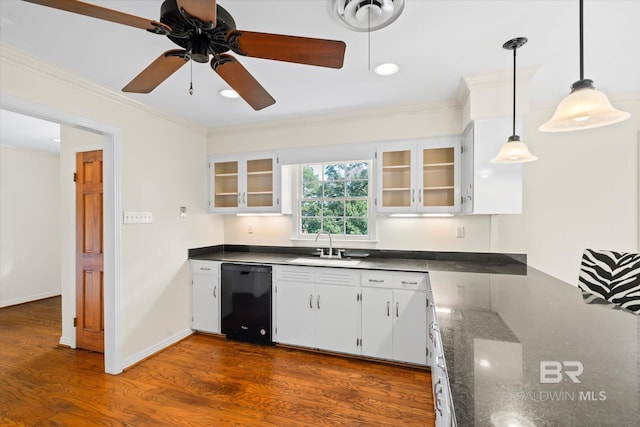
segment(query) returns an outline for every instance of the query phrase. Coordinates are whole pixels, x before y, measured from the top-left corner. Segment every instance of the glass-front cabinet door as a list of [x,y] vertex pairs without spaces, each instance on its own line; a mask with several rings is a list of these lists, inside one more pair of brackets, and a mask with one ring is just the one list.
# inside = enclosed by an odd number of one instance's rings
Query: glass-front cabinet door
[[217,157],[211,157],[209,162],[210,178],[210,211],[219,213],[254,212],[272,212],[280,210],[279,188],[279,166],[277,157],[269,155],[252,155],[244,157],[233,156]]
[[415,211],[415,201],[414,166],[415,147],[412,145],[395,145],[392,147],[379,149],[377,153],[377,180],[378,196],[376,202],[376,208],[378,212],[410,212]]
[[212,182],[212,199],[210,203],[212,209],[237,209],[239,206],[239,172],[240,164],[239,160],[230,160],[226,161],[214,161],[210,162],[210,170]]
[[257,158],[246,160],[245,180],[246,182],[246,194],[242,194],[242,202],[246,208],[272,208],[275,204],[274,193],[275,187],[275,162],[273,158]]
[[456,138],[438,141],[433,141],[419,145],[419,158],[420,164],[416,171],[419,175],[420,186],[418,190],[418,210],[424,212],[460,212],[461,158],[460,140]]
[[460,211],[461,159],[460,152],[461,142],[459,137],[447,137],[401,143],[392,143],[379,146],[377,152],[377,193],[376,208],[378,213],[454,213]]

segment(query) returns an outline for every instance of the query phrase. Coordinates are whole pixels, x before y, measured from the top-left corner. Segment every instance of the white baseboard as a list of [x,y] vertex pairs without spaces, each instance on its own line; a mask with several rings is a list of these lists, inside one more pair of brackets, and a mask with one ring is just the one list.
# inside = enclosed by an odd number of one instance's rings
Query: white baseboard
[[161,342],[127,358],[123,362],[123,370],[145,359],[162,350],[191,335],[194,331],[190,329],[187,329],[179,333],[162,341]]
[[63,336],[61,336],[59,342],[60,345],[66,346],[71,348],[75,348],[75,347],[71,338]]
[[52,297],[58,296],[62,295],[60,290],[56,290],[34,295],[31,295],[23,297],[11,299],[10,300],[0,301],[0,308],[31,302]]

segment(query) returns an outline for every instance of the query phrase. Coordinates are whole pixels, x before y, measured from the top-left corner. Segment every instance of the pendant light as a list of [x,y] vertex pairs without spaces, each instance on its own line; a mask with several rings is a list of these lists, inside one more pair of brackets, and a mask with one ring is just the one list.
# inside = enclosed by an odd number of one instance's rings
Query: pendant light
[[513,50],[513,101],[512,134],[506,143],[501,148],[497,156],[490,161],[493,163],[521,163],[534,161],[539,159],[530,153],[525,143],[521,141],[515,130],[516,104],[516,50],[525,44],[529,40],[524,37],[518,37],[510,40],[503,44],[503,48],[509,50]]
[[617,110],[612,105],[604,93],[596,90],[592,80],[584,78],[583,0],[579,0],[580,61],[580,79],[571,85],[571,92],[559,103],[553,116],[549,121],[540,126],[539,130],[545,132],[561,132],[579,130],[600,127],[624,121],[630,117],[629,113]]

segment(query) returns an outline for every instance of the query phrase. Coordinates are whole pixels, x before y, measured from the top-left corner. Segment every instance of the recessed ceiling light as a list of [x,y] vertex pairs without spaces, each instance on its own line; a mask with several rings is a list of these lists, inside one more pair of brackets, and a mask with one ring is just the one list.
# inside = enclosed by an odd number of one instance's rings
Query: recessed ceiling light
[[224,89],[219,91],[220,95],[226,98],[233,99],[239,98],[240,97],[238,93],[234,90],[230,89]]
[[399,67],[397,64],[391,63],[385,63],[379,65],[375,67],[374,71],[377,75],[382,76],[389,76],[395,74],[399,71]]

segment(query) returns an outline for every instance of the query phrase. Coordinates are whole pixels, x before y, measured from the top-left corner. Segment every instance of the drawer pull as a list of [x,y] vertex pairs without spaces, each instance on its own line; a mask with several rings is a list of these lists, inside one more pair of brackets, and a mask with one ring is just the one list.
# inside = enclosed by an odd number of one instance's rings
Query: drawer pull
[[371,283],[384,283],[384,280],[382,279],[369,279],[367,280]]
[[212,269],[208,267],[200,267],[200,270],[205,271],[209,271]]
[[404,285],[416,285],[419,283],[416,281],[403,281],[405,280],[401,281],[401,284]]

